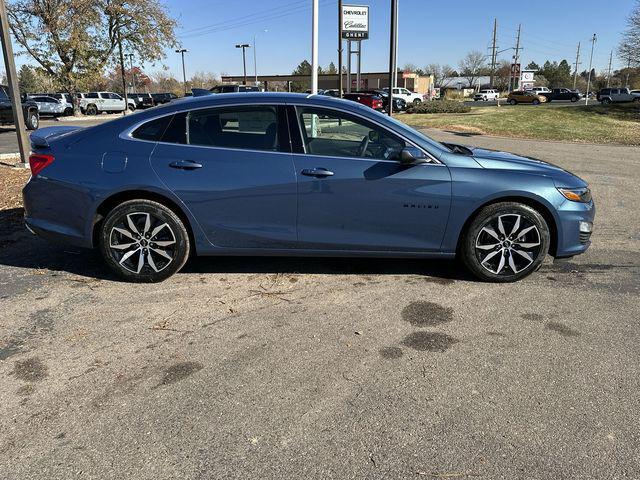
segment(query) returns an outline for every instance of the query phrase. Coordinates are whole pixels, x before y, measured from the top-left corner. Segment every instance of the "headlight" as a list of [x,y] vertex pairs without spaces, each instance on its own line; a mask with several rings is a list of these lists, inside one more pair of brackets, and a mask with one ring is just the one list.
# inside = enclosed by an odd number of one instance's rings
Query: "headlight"
[[591,202],[592,198],[590,190],[587,186],[583,188],[572,189],[566,188],[558,188],[558,191],[568,200],[577,202],[586,203]]

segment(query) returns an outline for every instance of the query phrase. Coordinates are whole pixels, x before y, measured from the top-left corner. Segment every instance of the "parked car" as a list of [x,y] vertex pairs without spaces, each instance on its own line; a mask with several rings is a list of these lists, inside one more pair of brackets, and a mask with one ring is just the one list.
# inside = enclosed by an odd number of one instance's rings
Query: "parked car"
[[134,93],[130,93],[126,96],[134,101],[136,109],[141,109],[153,107],[155,104],[154,100],[151,94],[147,92],[148,93],[140,92],[140,93],[136,92]]
[[210,89],[211,92],[219,94],[222,93],[228,93],[249,92],[259,92],[260,90],[258,86],[244,85],[219,85]]
[[574,90],[566,88],[554,88],[549,92],[544,92],[539,94],[543,96],[547,99],[547,102],[550,102],[554,100],[563,100],[567,101],[576,102],[584,97],[578,90]]
[[[407,103],[405,99],[393,95],[393,110],[397,112],[406,111],[407,109]],[[383,102],[383,110],[387,112],[388,106],[388,91],[380,90],[373,90],[372,92],[379,95]]]
[[489,89],[483,89],[474,95],[473,101],[496,101],[499,97],[499,93],[497,90]]
[[[8,86],[0,85],[0,125],[8,125],[14,123],[13,112],[13,106],[9,94]],[[25,125],[28,130],[36,130],[39,126],[39,116],[38,107],[36,103],[24,97],[21,100],[22,109],[25,121]]]
[[[421,103],[423,100],[423,95],[413,92],[405,88],[394,88],[393,92],[393,96],[398,96],[406,101],[408,105],[412,103]],[[390,90],[386,87],[382,89],[387,92]]]
[[50,116],[57,117],[65,115],[66,107],[66,102],[64,103],[60,100],[50,96],[38,95],[29,95],[26,97],[36,103],[38,107],[38,111],[40,116]]
[[528,104],[538,105],[547,101],[546,97],[537,94],[532,91],[514,91],[510,92],[507,98],[507,102],[511,105],[515,105],[519,103],[530,103]]
[[64,106],[64,110],[63,115],[68,116],[73,115],[74,108],[71,95],[67,93],[63,93],[57,92],[59,93],[37,93],[29,94],[30,97],[45,96],[53,98],[59,100]]
[[244,93],[240,95],[211,95],[186,99],[91,127],[69,126],[48,127],[32,134],[31,177],[23,190],[26,226],[34,233],[81,247],[98,249],[109,267],[124,279],[137,282],[160,282],[181,269],[190,255],[285,255],[460,258],[479,279],[497,282],[517,281],[538,269],[548,252],[557,259],[582,253],[589,247],[595,209],[587,183],[562,169],[542,161],[506,153],[435,141],[410,127],[362,105],[325,96],[276,93]]
[[327,89],[322,92],[322,96],[323,95],[334,97],[339,97],[340,95],[339,90],[337,89]]
[[174,94],[175,93],[168,92],[164,93],[152,93],[151,95],[153,99],[155,104],[158,105],[168,103],[180,97]]
[[597,95],[597,100],[604,104],[615,103],[619,103],[640,102],[640,95],[631,93],[630,89],[624,88],[604,88],[599,91]]
[[[87,115],[95,115],[101,113],[113,113],[125,111],[125,102],[123,97],[116,93],[112,92],[91,92],[83,94],[80,100],[80,110]],[[128,98],[128,109],[132,111],[136,109],[135,102],[132,98]]]
[[640,95],[640,90],[630,90],[630,93],[633,95]]
[[382,111],[383,109],[383,100],[379,95],[370,93],[363,93],[357,92],[355,93],[347,93],[343,94],[343,99],[352,101],[360,103],[375,110]]
[[547,87],[533,87],[529,89],[526,89],[526,91],[532,92],[539,95],[542,94],[546,93],[550,93],[552,91]]

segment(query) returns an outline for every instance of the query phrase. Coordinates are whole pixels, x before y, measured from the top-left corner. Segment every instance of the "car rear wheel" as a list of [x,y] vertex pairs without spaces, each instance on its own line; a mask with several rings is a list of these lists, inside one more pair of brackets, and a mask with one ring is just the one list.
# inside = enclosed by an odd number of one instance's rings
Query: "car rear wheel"
[[418,105],[419,104],[423,102],[419,99],[414,99],[413,103],[414,105]]
[[98,111],[97,106],[92,104],[86,107],[86,115],[88,115],[92,116],[97,115]]
[[579,100],[577,96],[573,96],[572,98],[571,96],[571,102],[574,103],[578,101]]
[[605,99],[602,99],[601,103],[604,104],[610,104],[611,102],[611,100],[607,98],[603,98]]
[[510,105],[516,105],[517,103],[518,102],[514,99],[509,99],[508,102]]
[[548,252],[550,243],[550,233],[548,225],[540,213],[529,206],[514,202],[504,202],[487,206],[480,211],[467,230],[462,240],[460,252],[463,261],[469,270],[481,280],[502,283],[520,280],[539,268]]
[[106,217],[100,229],[100,247],[101,253],[107,264],[116,274],[127,281],[147,283],[163,281],[181,269],[188,259],[190,251],[190,242],[188,233],[182,221],[172,210],[157,202],[142,199],[124,202],[112,210]]

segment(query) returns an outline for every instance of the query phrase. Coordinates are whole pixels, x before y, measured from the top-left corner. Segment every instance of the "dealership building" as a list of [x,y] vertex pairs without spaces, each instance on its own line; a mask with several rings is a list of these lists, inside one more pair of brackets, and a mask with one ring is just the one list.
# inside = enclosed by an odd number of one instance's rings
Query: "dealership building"
[[[426,94],[434,89],[434,80],[432,75],[420,75],[409,72],[397,72],[397,86],[422,94]],[[261,75],[257,77],[259,84],[263,86],[265,91],[288,90],[293,82],[305,83],[310,89],[310,76],[306,75]],[[389,87],[389,72],[362,72],[360,90],[379,89]],[[334,74],[319,74],[318,79],[318,89],[338,89],[338,73]],[[245,80],[243,74],[233,76],[223,76],[221,79],[223,83],[240,84]],[[351,90],[358,90],[357,85],[356,74],[351,74]],[[348,84],[347,75],[343,73],[342,86],[346,92]],[[247,76],[247,84],[254,84],[254,76]]]

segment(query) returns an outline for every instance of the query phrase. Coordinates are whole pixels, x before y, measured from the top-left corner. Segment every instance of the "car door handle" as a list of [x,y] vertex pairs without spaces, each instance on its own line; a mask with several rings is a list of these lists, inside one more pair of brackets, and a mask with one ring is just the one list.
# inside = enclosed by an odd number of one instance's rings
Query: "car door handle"
[[170,167],[178,169],[188,170],[192,170],[202,168],[203,165],[199,163],[193,161],[187,160],[179,160],[169,164]]
[[302,175],[316,177],[326,177],[333,176],[334,174],[335,173],[324,168],[315,168],[313,169],[303,169],[301,172]]

